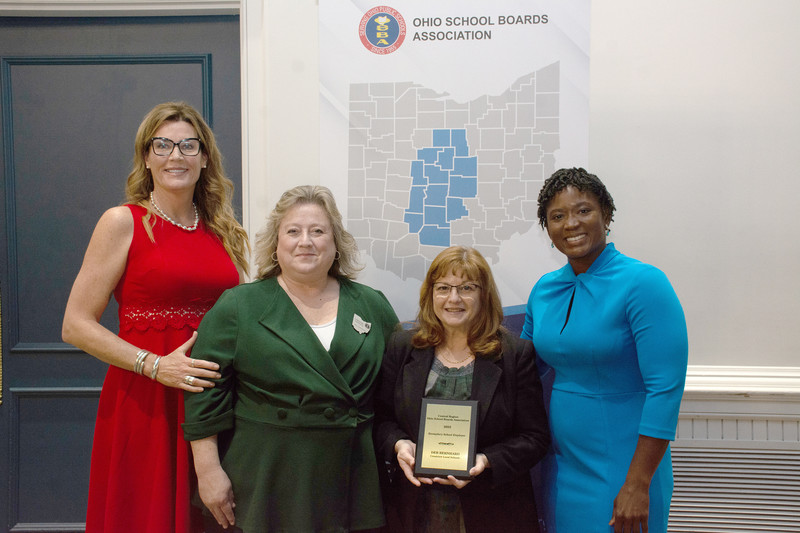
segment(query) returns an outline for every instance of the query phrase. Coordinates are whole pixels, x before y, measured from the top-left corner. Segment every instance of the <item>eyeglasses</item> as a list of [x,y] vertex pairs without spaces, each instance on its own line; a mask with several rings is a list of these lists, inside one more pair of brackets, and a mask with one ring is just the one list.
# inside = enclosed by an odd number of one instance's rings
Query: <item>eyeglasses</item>
[[457,286],[439,282],[440,283],[434,283],[433,288],[433,293],[435,297],[449,297],[453,289],[455,289],[460,297],[464,299],[471,299],[476,297],[481,288],[478,284],[470,282]]
[[162,137],[152,137],[151,141],[153,153],[159,156],[167,156],[171,155],[176,145],[183,156],[194,156],[199,154],[201,147],[201,141],[197,138],[188,138],[175,142],[170,139]]

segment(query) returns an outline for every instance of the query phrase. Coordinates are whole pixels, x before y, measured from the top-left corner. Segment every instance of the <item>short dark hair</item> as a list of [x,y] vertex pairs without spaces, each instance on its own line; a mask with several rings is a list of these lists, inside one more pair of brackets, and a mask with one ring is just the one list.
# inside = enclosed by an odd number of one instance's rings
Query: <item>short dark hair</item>
[[603,183],[597,176],[588,172],[582,168],[564,168],[558,170],[546,179],[538,195],[538,215],[540,225],[544,230],[547,226],[547,207],[554,197],[568,186],[572,186],[582,192],[590,192],[596,197],[601,207],[603,216],[607,224],[613,221],[613,214],[615,210],[613,199]]

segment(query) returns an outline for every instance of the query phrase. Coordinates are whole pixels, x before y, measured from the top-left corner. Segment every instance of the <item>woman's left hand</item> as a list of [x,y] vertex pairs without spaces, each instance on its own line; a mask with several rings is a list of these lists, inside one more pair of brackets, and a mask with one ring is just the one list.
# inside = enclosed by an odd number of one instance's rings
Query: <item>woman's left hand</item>
[[[487,457],[484,454],[480,453],[476,455],[475,466],[469,470],[469,475],[473,478],[479,475],[487,468],[489,468],[489,462]],[[451,475],[448,475],[447,478],[434,477],[433,482],[444,485],[451,485],[459,489],[464,487],[471,482],[471,479],[462,480],[458,479]]]
[[649,501],[649,489],[652,478],[668,446],[668,441],[644,435],[640,435],[625,481],[614,501],[613,512],[609,525],[614,527],[614,533],[648,533]]
[[609,525],[614,527],[614,533],[631,533],[648,532],[649,498],[649,485],[637,486],[630,482],[626,481],[614,501],[614,513]]

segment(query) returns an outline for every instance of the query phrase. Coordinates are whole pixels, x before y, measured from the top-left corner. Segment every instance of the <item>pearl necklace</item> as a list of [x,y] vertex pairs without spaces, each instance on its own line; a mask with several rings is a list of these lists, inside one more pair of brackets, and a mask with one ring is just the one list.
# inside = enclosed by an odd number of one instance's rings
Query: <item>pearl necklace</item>
[[158,205],[155,201],[154,196],[152,190],[150,194],[150,199],[151,203],[161,216],[169,222],[174,225],[178,227],[187,231],[195,231],[197,228],[199,220],[199,216],[196,204],[192,201],[192,206],[194,210],[195,218],[193,226],[186,226],[175,221],[166,214]]
[[[473,357],[473,355],[470,351],[467,356],[462,359],[455,361],[452,360],[444,355],[444,349],[440,350],[438,355],[440,355],[443,359],[449,363],[454,365],[462,363],[468,360]],[[448,349],[447,351],[448,354],[452,355]]]

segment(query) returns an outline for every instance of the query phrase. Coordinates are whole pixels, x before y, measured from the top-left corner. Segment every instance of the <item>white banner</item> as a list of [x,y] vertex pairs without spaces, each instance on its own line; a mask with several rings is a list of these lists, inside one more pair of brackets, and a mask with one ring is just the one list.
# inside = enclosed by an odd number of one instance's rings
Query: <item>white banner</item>
[[320,57],[321,183],[333,190],[348,229],[358,241],[366,267],[358,280],[386,293],[402,321],[415,319],[420,284],[433,258],[448,245],[465,245],[477,248],[490,261],[507,315],[521,314],[531,288],[541,275],[562,265],[565,260],[555,254],[545,233],[538,227],[537,196],[543,180],[560,167],[587,166],[588,150],[589,36],[590,0],[521,1],[403,0],[383,5],[360,1],[322,0],[319,5]]

